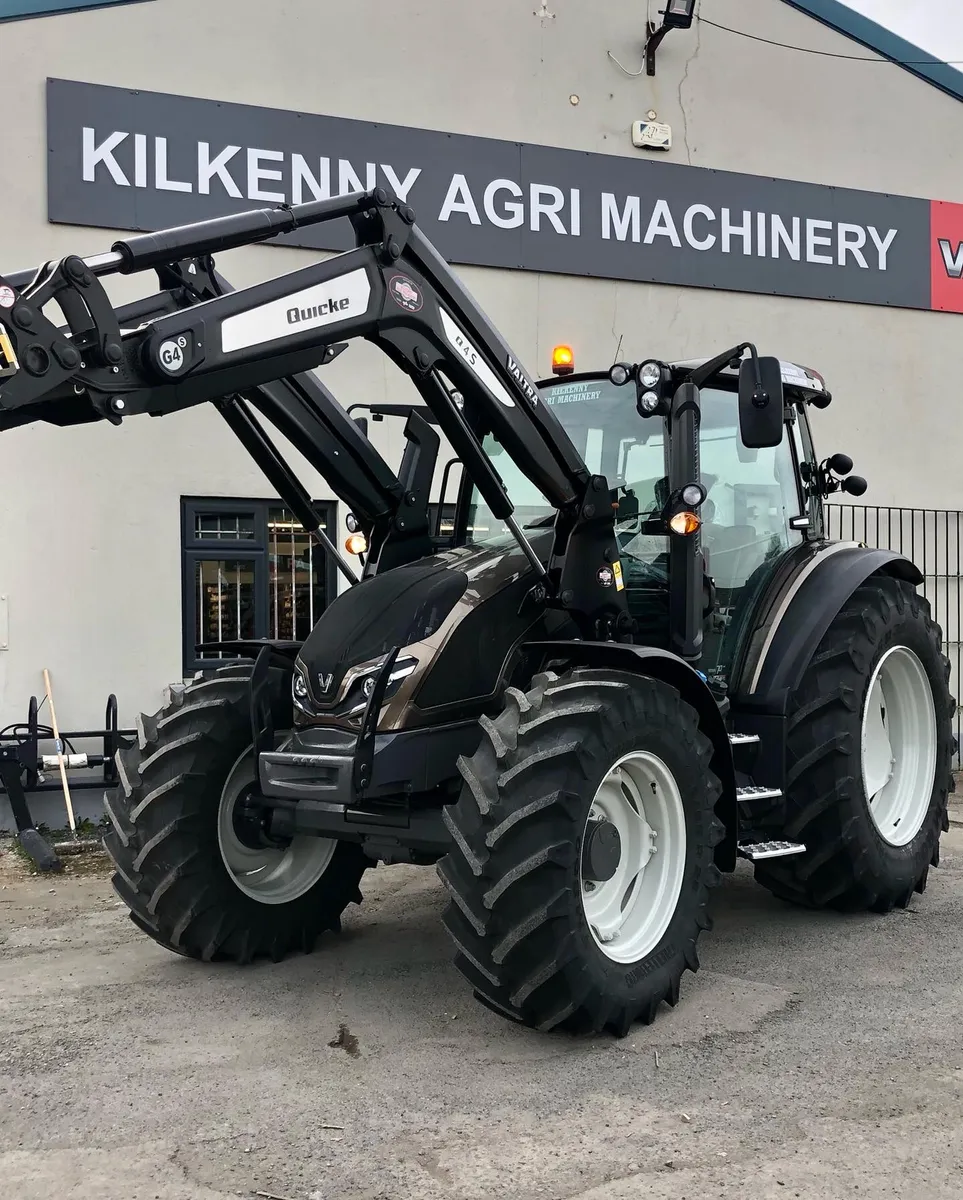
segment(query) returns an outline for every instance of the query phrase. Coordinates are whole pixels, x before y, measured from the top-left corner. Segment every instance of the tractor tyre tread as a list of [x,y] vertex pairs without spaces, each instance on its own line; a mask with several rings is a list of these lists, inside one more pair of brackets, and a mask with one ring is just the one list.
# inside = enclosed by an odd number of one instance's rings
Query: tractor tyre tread
[[[932,619],[929,602],[910,584],[888,576],[877,576],[856,590],[834,620],[814,654],[790,703],[787,736],[786,838],[805,844],[806,854],[755,863],[755,879],[780,899],[807,908],[884,913],[905,906],[926,887],[928,868],[938,863],[940,834],[948,827],[947,797],[954,787],[952,769],[952,719],[957,705],[947,689],[951,664],[942,649],[940,628]],[[937,771],[932,800],[922,828],[908,848],[890,848],[875,831],[863,791],[861,759],[861,716],[866,688],[879,655],[891,644],[900,644],[910,636],[933,685],[938,725]]]
[[[169,689],[166,704],[156,715],[138,717],[138,739],[117,753],[118,784],[104,796],[109,825],[102,843],[114,866],[112,884],[136,926],[164,948],[192,959],[245,963],[265,956],[277,962],[292,952],[310,953],[321,932],[340,929],[340,916],[349,903],[360,903],[359,882],[370,863],[359,845],[339,841],[329,866],[310,890],[290,903],[263,904],[237,888],[221,857],[217,834],[217,812],[221,787],[233,765],[250,745],[250,664],[235,664],[199,673],[185,688]],[[283,670],[272,673],[272,703],[279,718],[284,716]]]
[[[508,688],[502,713],[483,724],[478,750],[458,762],[464,784],[458,801],[444,810],[453,846],[437,867],[450,898],[443,920],[456,948],[455,964],[478,998],[495,1013],[537,1029],[625,1035],[635,1021],[652,1022],[662,1003],[676,1004],[683,972],[698,970],[697,938],[712,925],[708,910],[710,889],[721,880],[712,853],[725,832],[714,811],[722,786],[710,769],[712,744],[699,727],[697,715],[671,686],[649,677],[579,668],[561,676],[549,671],[534,678],[527,693]],[[665,937],[640,964],[616,964],[600,952],[584,919],[578,880],[582,830],[595,789],[612,762],[631,747],[639,729],[678,747],[678,762],[688,765],[683,792],[687,805],[687,861],[685,887]]]

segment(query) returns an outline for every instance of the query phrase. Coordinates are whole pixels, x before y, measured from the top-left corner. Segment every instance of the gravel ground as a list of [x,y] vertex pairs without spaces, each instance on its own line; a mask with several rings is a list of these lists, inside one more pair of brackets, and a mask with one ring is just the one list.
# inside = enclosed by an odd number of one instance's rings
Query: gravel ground
[[769,897],[742,867],[716,894],[714,934],[702,940],[702,971],[686,979],[681,1005],[622,1041],[538,1035],[509,1025],[474,1003],[454,971],[441,922],[442,889],[432,870],[397,867],[370,872],[363,909],[353,909],[342,934],[305,959],[242,969],[196,965],[169,954],[138,933],[114,898],[101,863],[75,860],[61,878],[29,877],[14,855],[0,851],[0,1175],[5,1194],[20,1200],[211,1200],[268,1193],[283,1200],[696,1200],[960,1198],[963,1182],[963,826],[955,824],[944,840],[943,864],[907,912],[851,918],[794,911]]

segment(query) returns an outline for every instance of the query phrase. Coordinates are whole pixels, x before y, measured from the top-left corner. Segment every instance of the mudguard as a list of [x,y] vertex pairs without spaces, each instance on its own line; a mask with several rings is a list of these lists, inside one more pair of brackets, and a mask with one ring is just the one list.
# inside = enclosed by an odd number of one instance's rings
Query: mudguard
[[677,689],[684,700],[696,709],[703,730],[713,743],[712,769],[722,783],[723,790],[715,811],[726,829],[726,836],[715,849],[716,864],[722,871],[731,871],[736,863],[737,807],[735,771],[729,737],[722,711],[701,674],[685,661],[672,653],[658,648],[613,642],[539,640],[524,643],[521,650],[534,658],[541,654],[543,663],[558,658],[575,665],[632,672],[657,678]]
[[753,709],[783,714],[788,697],[798,685],[813,654],[835,618],[851,595],[874,574],[885,574],[919,586],[924,576],[911,561],[895,551],[870,548],[855,542],[824,543],[789,579],[784,580],[779,594],[769,605],[765,620],[755,629],[739,680],[733,682],[729,692],[734,706],[748,705]]
[[[265,648],[269,648],[271,665],[293,669],[293,665],[303,643],[299,641],[276,639],[241,639],[227,641],[200,643],[195,646],[195,650],[198,654],[219,652],[236,654],[239,658],[251,658],[256,660]],[[210,666],[217,667],[218,663],[214,660]]]

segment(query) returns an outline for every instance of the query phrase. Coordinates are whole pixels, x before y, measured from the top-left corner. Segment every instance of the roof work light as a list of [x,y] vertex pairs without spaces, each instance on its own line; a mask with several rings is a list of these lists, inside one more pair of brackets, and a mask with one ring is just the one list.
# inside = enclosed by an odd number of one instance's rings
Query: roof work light
[[552,355],[552,370],[554,374],[561,376],[568,375],[574,372],[574,355],[570,346],[562,344],[554,347]]

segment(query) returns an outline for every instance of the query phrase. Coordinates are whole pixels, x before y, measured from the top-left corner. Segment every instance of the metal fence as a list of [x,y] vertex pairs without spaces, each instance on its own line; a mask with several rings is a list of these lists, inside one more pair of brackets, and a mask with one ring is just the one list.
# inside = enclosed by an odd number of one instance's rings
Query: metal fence
[[[951,688],[959,703],[963,705],[963,665],[960,635],[963,617],[963,512],[958,511],[829,503],[825,507],[828,534],[832,539],[852,540],[901,553],[913,561],[925,577],[921,589],[930,602],[934,619],[942,629],[945,651],[951,663]],[[963,715],[959,710],[955,718],[957,739],[961,742],[961,719]],[[961,757],[958,752],[954,767],[960,769]]]

